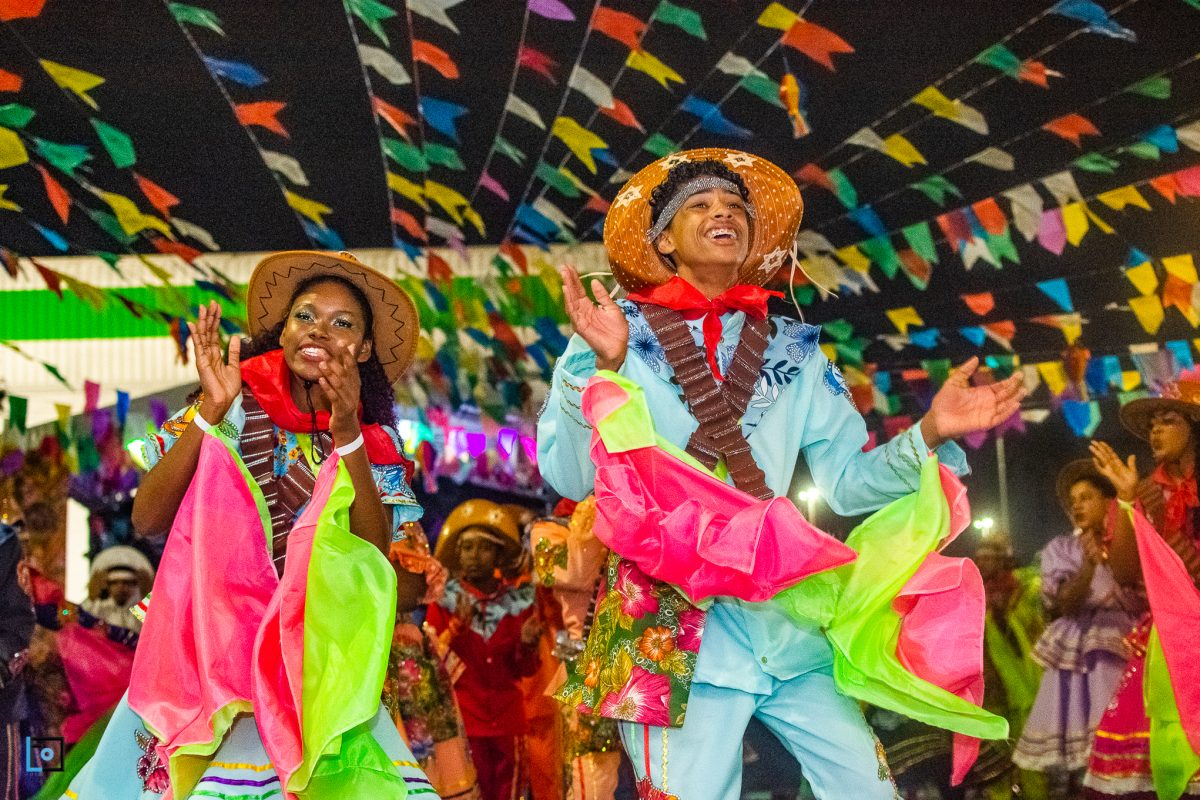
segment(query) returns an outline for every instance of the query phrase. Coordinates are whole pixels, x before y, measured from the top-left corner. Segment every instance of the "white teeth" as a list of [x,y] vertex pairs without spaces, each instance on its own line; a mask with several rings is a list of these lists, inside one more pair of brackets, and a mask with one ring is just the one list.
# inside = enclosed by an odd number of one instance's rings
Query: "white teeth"
[[709,238],[716,238],[724,236],[728,236],[736,238],[736,232],[732,229],[726,229],[716,229],[712,230],[707,234]]

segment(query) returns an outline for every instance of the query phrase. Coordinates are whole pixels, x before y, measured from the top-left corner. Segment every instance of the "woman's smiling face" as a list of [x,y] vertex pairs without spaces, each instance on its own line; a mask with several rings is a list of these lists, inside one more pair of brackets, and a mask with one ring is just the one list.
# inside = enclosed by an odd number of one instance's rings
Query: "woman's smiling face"
[[367,329],[366,311],[350,289],[335,279],[313,283],[297,295],[291,305],[279,340],[288,367],[294,376],[306,381],[317,381],[321,376],[320,363],[351,346],[357,361],[364,362],[371,356],[371,343]]

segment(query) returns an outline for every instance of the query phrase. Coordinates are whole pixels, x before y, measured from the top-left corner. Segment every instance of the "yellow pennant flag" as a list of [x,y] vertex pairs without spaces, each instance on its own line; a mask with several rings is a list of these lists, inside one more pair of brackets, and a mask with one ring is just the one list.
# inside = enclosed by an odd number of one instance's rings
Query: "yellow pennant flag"
[[1062,217],[1067,240],[1072,246],[1078,246],[1087,232],[1089,227],[1087,214],[1082,203],[1077,202],[1061,206]]
[[9,187],[7,184],[0,184],[0,209],[20,212],[22,209],[20,205],[11,200],[7,199],[3,196]]
[[98,110],[98,104],[86,93],[104,83],[104,78],[86,71],[43,59],[39,59],[40,63],[44,70],[58,86],[71,91],[92,108]]
[[1151,262],[1148,261],[1125,270],[1125,275],[1141,295],[1147,295],[1156,291],[1159,285],[1156,273]]
[[152,228],[170,237],[172,233],[168,224],[156,217],[143,213],[131,199],[119,194],[102,191],[98,195],[110,206],[122,229],[126,234],[133,235],[147,228]]
[[1095,213],[1084,203],[1084,210],[1088,218],[1095,227],[1103,233],[1107,235],[1113,234],[1114,230],[1111,226]]
[[423,187],[395,173],[387,172],[387,184],[390,189],[400,195],[409,199],[428,212],[429,208]]
[[907,335],[909,325],[924,326],[924,322],[914,307],[909,306],[901,308],[890,309],[885,312],[888,318],[901,334]]
[[325,227],[324,215],[333,212],[330,207],[318,201],[303,197],[289,190],[285,190],[285,200],[296,212],[309,219],[321,227]]
[[857,245],[851,245],[834,251],[837,258],[847,267],[863,274],[868,274],[871,263],[870,260],[860,249]]
[[1056,396],[1062,394],[1067,385],[1067,379],[1062,361],[1054,361],[1052,362],[1042,362],[1037,365],[1038,372],[1052,394]]
[[760,15],[756,23],[761,26],[786,31],[790,29],[799,18],[797,14],[778,2],[772,2]]
[[572,118],[568,117],[557,117],[552,126],[551,133],[563,141],[572,152],[594,175],[597,171],[595,161],[591,151],[595,149],[608,149],[607,143],[594,133],[585,128]]
[[902,135],[898,133],[890,136],[883,140],[883,152],[907,167],[911,167],[916,164],[927,164],[926,158],[916,149],[914,145]]
[[626,67],[643,72],[651,77],[665,88],[669,88],[668,81],[684,84],[684,79],[678,73],[645,50],[638,49],[630,51],[626,61]]
[[1162,263],[1166,271],[1188,284],[1195,284],[1198,280],[1197,271],[1191,254],[1182,254],[1175,256],[1163,258]]
[[5,169],[29,162],[28,152],[18,134],[6,128],[0,127],[0,169]]
[[1144,296],[1133,298],[1129,301],[1129,305],[1143,328],[1149,335],[1156,335],[1164,319],[1164,311],[1159,297],[1153,294],[1149,294]]
[[986,120],[978,110],[955,99],[950,99],[934,86],[929,86],[913,97],[912,102],[927,109],[936,116],[958,123],[980,134],[987,134],[988,128]]
[[822,352],[829,361],[836,361],[837,355],[836,347],[831,343],[823,343],[819,346]]
[[1133,184],[1099,194],[1097,198],[1103,203],[1114,210],[1121,210],[1130,205],[1149,211],[1151,206]]
[[486,228],[483,220],[480,214],[472,207],[468,206],[463,211],[463,216],[466,221],[472,224],[478,232],[481,237],[486,237]]
[[1140,373],[1135,370],[1122,372],[1122,391],[1130,391],[1138,387],[1142,381]]
[[416,359],[423,362],[432,360],[436,355],[436,351],[429,337],[423,331],[418,339],[416,354]]
[[70,430],[71,408],[70,404],[55,403],[56,415],[59,426],[64,431]]
[[470,209],[469,200],[457,191],[443,184],[426,179],[424,188],[425,196],[443,209],[460,227],[464,221],[462,210],[465,207]]
[[598,197],[599,193],[586,184],[576,175],[564,166],[558,168],[558,172],[564,176],[578,190],[592,197]]
[[1064,319],[1061,324],[1060,328],[1068,345],[1074,345],[1082,335],[1082,322],[1078,315],[1074,315],[1074,319]]

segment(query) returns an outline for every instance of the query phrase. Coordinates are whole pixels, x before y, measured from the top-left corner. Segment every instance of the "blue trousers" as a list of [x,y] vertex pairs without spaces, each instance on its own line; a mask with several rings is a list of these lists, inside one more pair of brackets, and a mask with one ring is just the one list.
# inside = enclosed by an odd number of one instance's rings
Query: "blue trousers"
[[837,692],[829,669],[807,672],[785,681],[775,681],[772,693],[758,694],[701,683],[692,683],[684,726],[675,729],[628,723],[620,724],[621,738],[640,782],[645,777],[648,762],[652,785],[682,800],[738,800],[742,792],[742,736],[751,718],[757,716],[799,762],[817,798],[824,800],[894,800],[899,797],[882,751],[855,701]]

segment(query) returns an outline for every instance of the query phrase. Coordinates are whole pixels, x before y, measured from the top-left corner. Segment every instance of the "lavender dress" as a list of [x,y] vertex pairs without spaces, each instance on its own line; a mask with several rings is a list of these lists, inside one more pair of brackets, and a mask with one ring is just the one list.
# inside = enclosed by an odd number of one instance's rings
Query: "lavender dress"
[[[1127,662],[1122,640],[1136,622],[1139,605],[1137,597],[1118,585],[1107,566],[1101,565],[1095,569],[1089,593],[1077,615],[1059,617],[1048,624],[1034,649],[1033,657],[1045,670],[1034,704],[1013,756],[1014,763],[1022,769],[1043,772],[1073,771],[1085,769],[1094,731],[1121,678]],[[1078,535],[1070,534],[1055,537],[1041,553],[1043,600],[1049,605],[1064,582],[1076,575],[1082,567],[1084,552]]]

